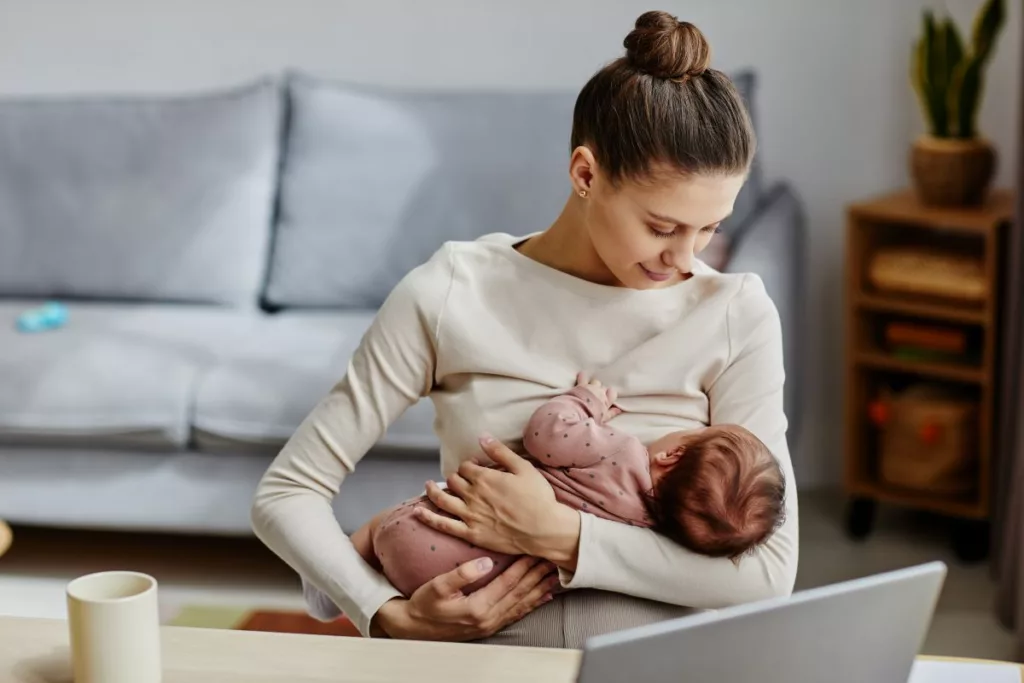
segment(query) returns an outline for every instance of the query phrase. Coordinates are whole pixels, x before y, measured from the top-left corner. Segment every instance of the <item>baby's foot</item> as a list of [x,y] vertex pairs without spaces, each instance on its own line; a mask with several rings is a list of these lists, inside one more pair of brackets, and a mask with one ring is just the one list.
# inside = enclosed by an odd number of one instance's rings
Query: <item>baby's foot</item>
[[342,617],[342,612],[332,600],[324,593],[309,583],[302,577],[302,587],[303,595],[309,615],[320,621],[329,622]]

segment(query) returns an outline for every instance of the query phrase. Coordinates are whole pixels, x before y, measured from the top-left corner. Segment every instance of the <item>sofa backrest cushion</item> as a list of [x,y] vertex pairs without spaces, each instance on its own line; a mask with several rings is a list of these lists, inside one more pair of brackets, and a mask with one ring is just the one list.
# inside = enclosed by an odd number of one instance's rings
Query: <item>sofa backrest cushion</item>
[[269,79],[230,90],[185,96],[79,97],[41,97],[0,99],[0,296],[105,298],[257,305],[266,266],[280,148],[282,100],[280,86]]
[[[449,92],[395,90],[343,84],[294,73],[289,80],[289,125],[285,143],[278,214],[265,303],[272,307],[319,307],[368,308],[378,306],[402,277],[449,240],[471,240],[485,234],[503,232],[519,236],[546,229],[558,215],[571,190],[568,177],[569,141],[577,91],[547,92],[485,91]],[[742,219],[754,206],[759,188],[759,171],[738,198],[730,225]],[[753,87],[753,75],[740,74],[736,82],[746,97]]]
[[274,306],[376,307],[409,270],[422,263],[447,240],[469,240],[494,231],[521,234],[545,229],[559,211],[569,191],[566,163],[574,97],[565,93],[405,92],[347,86],[298,75],[290,79],[289,124],[281,182],[280,208],[266,300]]

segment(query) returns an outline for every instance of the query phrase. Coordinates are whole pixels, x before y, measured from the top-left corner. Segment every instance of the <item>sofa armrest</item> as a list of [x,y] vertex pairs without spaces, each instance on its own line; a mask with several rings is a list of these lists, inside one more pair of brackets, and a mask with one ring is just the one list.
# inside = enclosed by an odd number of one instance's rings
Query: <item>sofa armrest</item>
[[730,252],[724,271],[731,273],[753,272],[759,275],[779,312],[783,334],[786,385],[784,391],[785,410],[789,424],[789,443],[792,451],[799,431],[804,408],[803,395],[805,361],[805,332],[806,223],[803,207],[791,187],[780,182],[767,192],[750,219],[744,222],[731,237]]

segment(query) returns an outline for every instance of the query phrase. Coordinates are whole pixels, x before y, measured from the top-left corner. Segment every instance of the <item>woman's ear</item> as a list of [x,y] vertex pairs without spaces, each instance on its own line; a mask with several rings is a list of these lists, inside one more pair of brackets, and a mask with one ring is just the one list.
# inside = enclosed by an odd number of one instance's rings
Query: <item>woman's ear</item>
[[597,167],[596,160],[592,152],[586,145],[576,147],[571,156],[569,173],[574,193],[581,196],[585,197],[592,189]]

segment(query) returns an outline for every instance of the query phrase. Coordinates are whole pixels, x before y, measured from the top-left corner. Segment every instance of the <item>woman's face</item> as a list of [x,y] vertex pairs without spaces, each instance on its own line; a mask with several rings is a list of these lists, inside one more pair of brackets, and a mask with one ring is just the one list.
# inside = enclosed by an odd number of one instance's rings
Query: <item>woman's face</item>
[[575,173],[573,179],[578,189],[586,189],[587,196],[580,199],[585,225],[596,254],[620,286],[636,289],[653,289],[671,286],[691,276],[694,257],[706,247],[722,222],[732,211],[735,200],[745,180],[745,174],[683,176],[669,169],[657,169],[650,179],[639,181],[623,179],[614,185],[603,178],[595,163],[586,187],[579,188],[581,180]]

